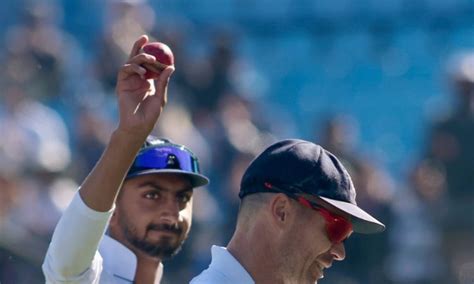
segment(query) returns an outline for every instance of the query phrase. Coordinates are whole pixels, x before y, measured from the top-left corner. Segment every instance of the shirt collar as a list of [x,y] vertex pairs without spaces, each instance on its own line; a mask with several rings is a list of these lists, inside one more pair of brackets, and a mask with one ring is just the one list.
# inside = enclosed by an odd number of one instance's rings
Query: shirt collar
[[212,259],[210,266],[210,268],[215,270],[220,271],[228,277],[230,283],[253,284],[255,283],[252,278],[242,265],[241,265],[227,249],[227,248],[213,245],[211,249]]
[[[107,235],[104,235],[99,247],[99,251],[103,259],[103,264],[104,270],[109,272],[114,276],[125,280],[133,282],[134,281],[137,263],[136,255],[125,246],[119,242]],[[157,276],[155,280],[155,284],[159,284],[161,280],[163,269],[162,262],[158,270]]]
[[104,270],[110,272],[114,277],[118,277],[123,279],[128,280],[133,282],[135,275],[137,260],[135,254],[126,247],[119,242],[105,234],[100,244],[99,251],[103,259],[103,264]]

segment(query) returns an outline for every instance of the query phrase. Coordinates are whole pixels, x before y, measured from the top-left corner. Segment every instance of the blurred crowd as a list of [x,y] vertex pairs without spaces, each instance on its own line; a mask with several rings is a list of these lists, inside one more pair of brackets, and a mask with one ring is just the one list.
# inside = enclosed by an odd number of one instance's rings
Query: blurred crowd
[[169,91],[169,103],[153,134],[171,139],[192,148],[200,159],[202,171],[212,179],[208,188],[195,190],[193,227],[189,239],[177,257],[165,263],[164,283],[185,283],[207,266],[210,260],[209,248],[212,244],[225,245],[233,230],[239,203],[238,194],[240,179],[244,170],[253,157],[272,142],[290,136],[309,139],[324,146],[342,160],[351,174],[358,192],[357,202],[385,223],[388,229],[384,234],[369,236],[354,236],[345,244],[348,252],[346,261],[336,264],[326,275],[328,283],[341,284],[401,284],[474,283],[474,216],[471,209],[474,199],[474,52],[453,57],[447,76],[451,84],[452,106],[449,112],[437,115],[430,125],[426,125],[424,144],[416,160],[406,164],[404,174],[396,179],[374,153],[362,151],[358,135],[361,123],[353,116],[343,113],[335,113],[314,121],[314,132],[311,137],[301,137],[296,128],[284,120],[288,113],[268,112],[264,102],[244,83],[252,69],[252,62],[240,57],[235,49],[235,42],[239,40],[239,31],[227,28],[218,29],[199,44],[192,43],[187,34],[200,32],[194,26],[157,27],[155,10],[146,1],[108,1],[103,4],[103,23],[92,38],[87,38],[89,48],[85,48],[84,37],[69,33],[60,25],[65,10],[55,1],[30,1],[21,10],[17,24],[8,26],[1,41],[0,98],[0,205],[0,283],[44,283],[40,267],[55,225],[79,185],[98,159],[115,125],[117,116],[114,89],[117,70],[125,61],[132,42],[143,33],[170,45],[176,59],[176,68]]

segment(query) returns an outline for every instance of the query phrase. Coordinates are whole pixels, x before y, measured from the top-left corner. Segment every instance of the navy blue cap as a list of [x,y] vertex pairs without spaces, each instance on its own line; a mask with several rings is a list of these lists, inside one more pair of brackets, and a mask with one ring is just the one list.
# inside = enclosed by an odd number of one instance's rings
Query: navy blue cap
[[135,158],[133,163],[129,170],[125,179],[129,179],[135,177],[150,174],[170,173],[180,175],[190,180],[192,186],[197,187],[209,184],[209,179],[200,173],[198,158],[187,148],[183,145],[177,144],[165,139],[160,139],[150,135],[148,137]]
[[264,192],[274,192],[264,184],[269,183],[297,192],[312,195],[346,213],[351,216],[354,232],[363,233],[374,233],[383,231],[385,227],[382,223],[357,206],[356,199],[356,192],[350,176],[340,161],[331,153],[320,146],[308,141],[296,139],[289,139],[275,143],[269,147],[250,163],[242,179],[239,197],[243,198],[250,194]]

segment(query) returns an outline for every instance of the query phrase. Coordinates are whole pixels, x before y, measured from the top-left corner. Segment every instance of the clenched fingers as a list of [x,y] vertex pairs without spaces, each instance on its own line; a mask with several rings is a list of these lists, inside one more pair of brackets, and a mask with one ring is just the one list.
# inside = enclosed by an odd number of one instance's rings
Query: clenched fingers
[[137,74],[138,75],[143,78],[143,76],[146,72],[146,69],[141,65],[149,64],[153,64],[156,62],[156,58],[154,56],[147,54],[143,53],[138,55],[137,55],[132,58],[124,65],[122,67],[119,72],[118,79],[119,81],[124,79],[131,75]]
[[148,36],[146,35],[141,35],[134,44],[131,51],[129,56],[129,60],[130,60],[134,57],[139,54],[141,49],[148,41]]

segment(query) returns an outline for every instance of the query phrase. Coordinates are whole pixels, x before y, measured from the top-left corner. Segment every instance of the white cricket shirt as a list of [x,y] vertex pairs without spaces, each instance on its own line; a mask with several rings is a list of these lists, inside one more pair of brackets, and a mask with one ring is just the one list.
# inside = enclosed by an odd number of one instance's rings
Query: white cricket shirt
[[[133,283],[137,262],[135,254],[120,243],[104,234],[114,208],[107,212],[99,212],[91,209],[85,204],[77,192],[72,201],[61,218],[55,230],[42,267],[46,279],[46,283],[51,284],[61,283],[76,284],[114,284]],[[160,284],[163,268],[161,264],[154,284]]]
[[244,268],[230,253],[225,247],[212,246],[211,253],[212,259],[209,267],[200,274],[191,280],[190,284],[255,284],[255,283],[249,274]]

